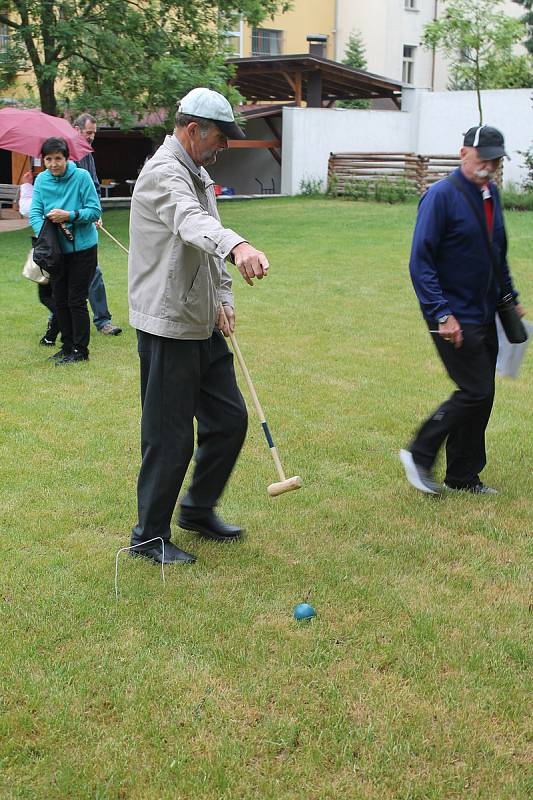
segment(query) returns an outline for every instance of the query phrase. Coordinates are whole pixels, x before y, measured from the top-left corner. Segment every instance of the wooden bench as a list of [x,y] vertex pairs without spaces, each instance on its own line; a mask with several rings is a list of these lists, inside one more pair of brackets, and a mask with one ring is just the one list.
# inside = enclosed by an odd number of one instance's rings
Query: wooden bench
[[5,203],[10,209],[13,209],[13,205],[17,202],[20,190],[20,186],[12,184],[0,184],[0,219],[2,216],[2,207]]

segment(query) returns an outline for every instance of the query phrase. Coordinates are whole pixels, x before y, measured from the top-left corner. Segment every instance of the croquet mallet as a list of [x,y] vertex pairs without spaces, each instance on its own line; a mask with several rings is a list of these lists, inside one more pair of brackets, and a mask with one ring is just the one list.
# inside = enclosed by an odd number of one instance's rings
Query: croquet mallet
[[266,489],[271,498],[289,491],[301,488],[302,484],[302,477],[297,476],[286,478],[278,453],[273,441],[262,409],[256,393],[249,373],[234,334],[231,331],[229,335],[233,349],[245,378],[250,393],[273,459],[280,479],[280,481],[270,484]]
[[105,229],[103,225],[99,225],[99,229],[103,232],[116,244],[127,254],[129,255],[129,252],[127,248],[113,236],[110,232]]

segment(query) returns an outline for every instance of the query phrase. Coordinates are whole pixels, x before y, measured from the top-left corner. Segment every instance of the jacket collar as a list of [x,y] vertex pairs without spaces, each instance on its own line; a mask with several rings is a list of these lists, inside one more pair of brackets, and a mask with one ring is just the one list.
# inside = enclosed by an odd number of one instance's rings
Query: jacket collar
[[194,171],[185,159],[178,141],[174,135],[167,135],[164,140],[163,144],[172,154],[189,172],[196,183],[204,190],[215,183],[204,168],[200,166],[200,174]]

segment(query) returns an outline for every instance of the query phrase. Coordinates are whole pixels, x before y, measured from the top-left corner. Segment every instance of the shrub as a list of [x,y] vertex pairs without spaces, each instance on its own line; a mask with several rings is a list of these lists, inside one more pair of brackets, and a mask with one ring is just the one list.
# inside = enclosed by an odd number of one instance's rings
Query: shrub
[[533,191],[521,191],[515,184],[509,184],[501,191],[501,196],[502,204],[505,209],[509,209],[525,211],[533,211]]
[[522,182],[522,189],[528,192],[533,192],[533,145],[526,151],[517,151],[524,157],[526,176]]
[[299,188],[300,190],[300,195],[309,196],[314,196],[323,194],[323,184],[320,178],[306,176],[301,179]]

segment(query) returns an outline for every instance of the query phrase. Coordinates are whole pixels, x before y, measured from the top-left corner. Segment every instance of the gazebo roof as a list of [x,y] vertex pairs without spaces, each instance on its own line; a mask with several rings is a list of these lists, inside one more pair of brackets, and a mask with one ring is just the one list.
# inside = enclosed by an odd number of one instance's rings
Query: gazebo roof
[[311,107],[330,105],[337,100],[387,98],[393,100],[398,107],[403,84],[396,81],[342,64],[316,55],[305,54],[301,55],[273,56],[227,59],[226,63],[234,65],[236,70],[232,82],[247,99],[253,101],[293,101],[299,106],[304,99]]

